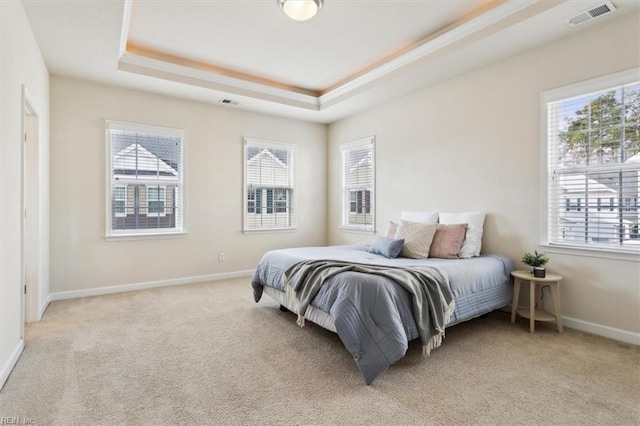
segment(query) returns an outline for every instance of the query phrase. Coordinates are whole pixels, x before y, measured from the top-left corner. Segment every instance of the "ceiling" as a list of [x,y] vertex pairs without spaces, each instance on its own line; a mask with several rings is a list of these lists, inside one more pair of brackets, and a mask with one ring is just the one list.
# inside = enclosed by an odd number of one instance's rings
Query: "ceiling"
[[446,80],[487,64],[639,9],[640,2],[615,0],[616,12],[574,27],[568,25],[567,18],[601,4],[605,1],[441,0],[327,0],[319,14],[307,22],[298,22],[287,18],[274,0],[186,0],[102,1],[22,0],[50,74],[80,78],[211,103],[226,99],[233,102],[226,107],[263,112],[311,121],[329,123],[402,95]]

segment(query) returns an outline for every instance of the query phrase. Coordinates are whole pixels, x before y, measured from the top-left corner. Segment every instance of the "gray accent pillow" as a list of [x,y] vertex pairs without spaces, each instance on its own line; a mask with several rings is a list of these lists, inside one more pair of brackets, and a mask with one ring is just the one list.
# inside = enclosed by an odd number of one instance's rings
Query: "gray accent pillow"
[[404,239],[393,239],[381,236],[378,236],[370,247],[369,250],[370,253],[379,254],[385,257],[390,258],[396,258],[400,253],[403,247],[404,243]]

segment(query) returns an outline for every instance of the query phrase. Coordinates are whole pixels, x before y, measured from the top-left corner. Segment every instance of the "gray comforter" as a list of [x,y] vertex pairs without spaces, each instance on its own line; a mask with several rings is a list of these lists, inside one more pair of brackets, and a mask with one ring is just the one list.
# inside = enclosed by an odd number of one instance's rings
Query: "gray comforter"
[[[382,276],[347,271],[333,276],[327,280],[310,304],[326,312],[334,319],[338,334],[347,349],[351,354],[368,385],[389,366],[404,356],[408,347],[408,342],[420,336],[414,317],[411,297],[407,291],[393,280]],[[484,313],[509,303],[511,295],[508,275],[513,268],[513,262],[502,256],[497,255],[465,260],[453,260],[431,259],[419,261],[408,259],[388,259],[367,252],[368,245],[273,250],[265,254],[257,267],[252,283],[256,302],[260,300],[264,284],[285,292],[283,275],[287,269],[300,261],[314,259],[331,259],[363,264],[395,266],[434,266],[448,279],[457,306],[449,325]],[[464,317],[456,317],[459,307],[458,301],[462,302]],[[476,300],[474,294],[491,295]],[[471,299],[473,303],[467,303],[467,299]],[[496,297],[494,289],[499,290]]]

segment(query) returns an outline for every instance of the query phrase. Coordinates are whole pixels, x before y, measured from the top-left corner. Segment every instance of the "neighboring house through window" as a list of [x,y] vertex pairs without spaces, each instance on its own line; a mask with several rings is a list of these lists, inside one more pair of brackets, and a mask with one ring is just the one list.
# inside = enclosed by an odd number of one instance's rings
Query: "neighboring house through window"
[[639,69],[633,70],[551,91],[543,95],[544,116],[546,121],[546,138],[544,146],[547,153],[547,228],[548,244],[606,250],[640,252],[640,245],[638,203],[640,183],[640,92]]
[[112,121],[106,121],[108,160],[107,171],[108,184],[107,237],[159,234],[173,234],[183,232],[184,203],[183,176],[183,154],[184,132],[180,130]]
[[374,189],[375,178],[374,167],[374,138],[371,137],[341,145],[342,161],[342,214],[341,227],[345,228],[374,231],[374,202],[375,198]]
[[248,138],[244,138],[245,152],[244,160],[245,182],[245,214],[244,231],[288,229],[295,228],[294,178],[295,174],[295,145]]

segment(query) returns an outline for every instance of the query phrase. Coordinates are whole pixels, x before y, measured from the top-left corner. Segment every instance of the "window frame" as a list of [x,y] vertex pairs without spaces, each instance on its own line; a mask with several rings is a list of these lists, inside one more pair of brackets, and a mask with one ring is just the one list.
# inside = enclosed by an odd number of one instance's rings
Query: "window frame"
[[[376,216],[375,212],[376,200],[376,171],[375,136],[369,136],[355,141],[344,143],[340,145],[340,176],[341,182],[340,190],[341,194],[340,223],[339,229],[346,231],[373,234],[376,232]],[[347,186],[345,168],[345,159],[349,152],[357,149],[370,148],[371,152],[371,185],[366,187],[351,185]],[[366,193],[369,192],[369,214],[371,217],[371,224],[351,224],[348,219],[351,213],[352,204],[355,203],[356,211],[359,205],[366,210]],[[359,201],[359,193],[362,193],[362,199]],[[352,194],[355,194],[355,201],[352,200]]]
[[[296,144],[248,137],[243,138],[243,214],[243,233],[284,232],[296,231],[297,227],[297,196],[295,196],[298,187],[296,170],[297,166]],[[291,188],[269,187],[261,184],[252,189],[255,195],[253,200],[254,205],[253,212],[249,212],[249,193],[248,160],[247,156],[249,147],[257,147],[269,149],[285,150],[289,151],[292,164],[288,167],[289,177],[291,184]],[[290,222],[288,226],[283,226],[252,228],[248,227],[249,214],[258,214],[266,216],[271,216],[275,214],[286,214],[288,211],[290,218]],[[283,212],[278,212],[276,208],[278,201],[275,196],[276,191],[283,190],[287,193],[286,201],[287,211]]]
[[[106,202],[105,211],[105,239],[109,241],[166,238],[179,238],[187,235],[187,203],[186,196],[187,190],[185,168],[187,160],[186,154],[187,134],[186,130],[146,124],[113,120],[105,120],[105,196]],[[151,186],[158,186],[165,187],[165,217],[166,215],[166,186],[175,186],[174,197],[174,202],[181,206],[182,211],[180,217],[176,219],[176,228],[162,228],[119,230],[112,229],[112,211],[113,163],[112,143],[110,132],[112,130],[146,133],[161,136],[176,137],[181,139],[180,150],[180,169],[178,179],[174,181],[161,183],[141,179],[134,184],[138,185]],[[159,215],[146,212],[148,217],[156,217]],[[125,188],[129,183],[123,182]],[[126,201],[125,203],[125,217],[126,215]]]
[[[636,262],[640,262],[640,254],[638,250],[621,247],[600,245],[595,244],[591,245],[552,242],[550,238],[549,220],[551,213],[549,209],[549,194],[550,190],[549,173],[549,111],[548,104],[554,102],[577,97],[582,97],[613,88],[637,83],[640,79],[640,68],[634,68],[626,70],[542,92],[540,98],[540,211],[539,246],[548,252],[589,257],[594,257]],[[602,205],[603,209],[613,210],[612,199],[610,199],[608,205]]]

